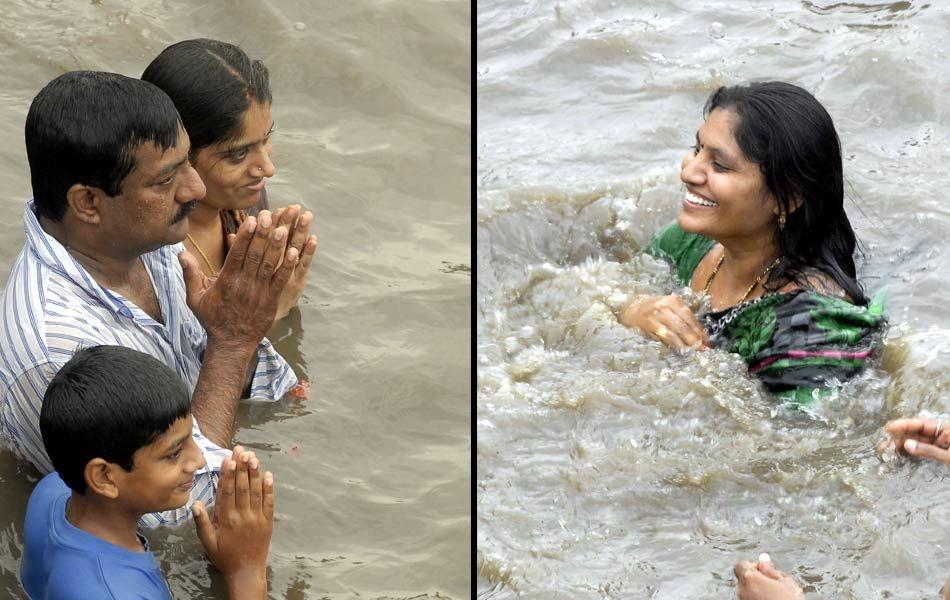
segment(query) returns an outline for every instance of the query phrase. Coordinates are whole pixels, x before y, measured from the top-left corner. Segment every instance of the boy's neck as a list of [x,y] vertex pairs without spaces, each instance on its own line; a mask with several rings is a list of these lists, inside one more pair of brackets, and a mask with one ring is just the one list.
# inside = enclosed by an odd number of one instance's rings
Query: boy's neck
[[66,518],[72,525],[94,536],[127,550],[134,552],[141,552],[145,550],[137,534],[137,526],[140,515],[134,515],[128,514],[116,506],[114,502],[91,493],[81,495],[73,491],[67,505]]

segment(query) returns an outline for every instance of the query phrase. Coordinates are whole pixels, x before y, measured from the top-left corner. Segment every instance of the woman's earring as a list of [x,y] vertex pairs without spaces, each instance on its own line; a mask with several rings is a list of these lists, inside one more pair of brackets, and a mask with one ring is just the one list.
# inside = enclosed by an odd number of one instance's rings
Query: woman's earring
[[779,228],[780,230],[784,230],[786,222],[786,217],[785,212],[781,212],[778,218],[778,222]]

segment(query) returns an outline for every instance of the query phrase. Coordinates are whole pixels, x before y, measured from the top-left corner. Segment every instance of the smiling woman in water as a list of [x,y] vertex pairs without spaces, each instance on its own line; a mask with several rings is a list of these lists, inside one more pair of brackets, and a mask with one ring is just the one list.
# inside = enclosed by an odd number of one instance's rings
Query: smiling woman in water
[[805,407],[860,371],[871,354],[883,318],[880,303],[870,305],[856,277],[853,255],[857,241],[843,206],[843,180],[840,144],[830,115],[808,91],[784,82],[759,82],[717,89],[706,102],[705,121],[696,134],[696,142],[682,162],[680,176],[686,188],[679,219],[656,236],[647,252],[673,262],[679,282],[706,296],[705,309],[696,314],[680,295],[635,297],[621,310],[620,321],[673,348],[719,348],[740,354],[773,395]]
[[[216,278],[223,266],[228,247],[228,236],[235,233],[246,215],[254,215],[269,207],[265,181],[275,175],[276,168],[271,160],[272,134],[275,128],[271,113],[272,98],[268,70],[260,60],[251,60],[244,51],[233,44],[211,39],[193,39],[175,43],[163,50],[148,66],[141,79],[157,86],[171,98],[180,115],[191,142],[190,160],[208,190],[189,216],[189,232],[184,244],[196,256],[205,275]],[[299,268],[285,288],[278,306],[277,319],[284,318],[298,302],[303,292],[317,245],[316,236],[310,234],[303,246]],[[306,236],[312,221],[312,215],[308,210],[296,218],[300,207],[293,206],[288,210],[276,209],[274,223],[288,225],[291,236]],[[265,228],[270,226],[270,215],[265,212],[259,222]]]

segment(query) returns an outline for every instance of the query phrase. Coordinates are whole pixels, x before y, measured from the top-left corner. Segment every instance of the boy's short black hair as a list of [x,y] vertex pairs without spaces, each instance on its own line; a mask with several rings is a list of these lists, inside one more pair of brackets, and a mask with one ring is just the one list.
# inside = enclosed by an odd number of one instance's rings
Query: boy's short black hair
[[134,453],[160,436],[177,420],[189,414],[191,407],[191,398],[186,386],[176,373],[154,357],[125,347],[101,345],[79,350],[52,379],[45,393],[40,414],[40,429],[46,451],[55,469],[70,488],[82,495],[86,490],[84,471],[90,459],[101,458],[131,472]]
[[100,188],[111,197],[121,193],[121,182],[135,167],[134,154],[140,144],[152,142],[165,151],[178,144],[180,118],[170,97],[150,83],[113,73],[86,71],[74,71],[63,74],[49,82],[32,101],[26,120],[25,139],[36,211],[39,216],[55,221],[61,220],[66,212],[66,195],[71,186],[78,183]]

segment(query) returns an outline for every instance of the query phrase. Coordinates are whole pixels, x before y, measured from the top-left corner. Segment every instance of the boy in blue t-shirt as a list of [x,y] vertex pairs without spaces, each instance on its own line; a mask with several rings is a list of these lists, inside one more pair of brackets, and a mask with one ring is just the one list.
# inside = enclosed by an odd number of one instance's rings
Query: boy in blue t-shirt
[[[20,573],[22,584],[31,599],[62,600],[105,598],[169,599],[171,594],[144,538],[137,533],[137,522],[143,514],[179,508],[187,503],[195,471],[204,465],[203,456],[193,439],[190,397],[184,384],[172,370],[148,354],[117,346],[97,346],[78,351],[52,380],[45,394],[40,415],[41,436],[55,470],[40,481],[30,496],[24,527],[24,551]],[[270,472],[261,472],[259,459],[237,445],[230,459],[223,462],[216,497],[216,521],[213,525],[206,508],[198,501],[192,507],[199,537],[210,559],[224,575],[231,600],[267,598],[266,559],[273,525],[274,479]]]

